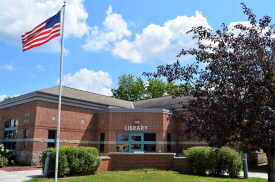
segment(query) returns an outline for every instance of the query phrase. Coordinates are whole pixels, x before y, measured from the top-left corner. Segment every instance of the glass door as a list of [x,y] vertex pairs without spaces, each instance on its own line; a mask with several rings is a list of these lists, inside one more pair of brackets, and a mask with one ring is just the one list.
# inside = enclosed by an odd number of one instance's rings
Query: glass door
[[144,142],[144,134],[142,133],[130,133],[129,138],[130,142],[130,146],[128,147],[130,148],[129,152],[140,151],[144,151],[143,140]]

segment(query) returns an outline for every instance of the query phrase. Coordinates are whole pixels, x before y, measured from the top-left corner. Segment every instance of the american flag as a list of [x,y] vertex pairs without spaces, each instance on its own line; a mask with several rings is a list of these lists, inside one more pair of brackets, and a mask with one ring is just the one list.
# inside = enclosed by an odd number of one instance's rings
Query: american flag
[[40,24],[31,31],[28,32],[23,35],[22,36],[22,41],[23,51],[29,50],[30,49],[41,45],[60,35],[60,13],[61,11],[58,12],[58,13]]

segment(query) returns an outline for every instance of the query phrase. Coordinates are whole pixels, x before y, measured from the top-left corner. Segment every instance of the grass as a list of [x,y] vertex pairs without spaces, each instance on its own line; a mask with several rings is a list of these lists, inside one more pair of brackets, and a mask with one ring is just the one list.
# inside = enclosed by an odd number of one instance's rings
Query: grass
[[[177,182],[235,182],[239,181],[244,182],[267,182],[267,179],[256,178],[242,179],[219,178],[211,177],[207,177],[181,174],[177,172],[173,171],[165,171],[161,170],[147,169],[147,173],[144,172],[144,170],[121,171],[109,171],[95,175],[69,178],[62,178],[64,179],[59,178],[58,181],[65,182],[139,182],[143,181],[150,182],[172,182],[170,181]],[[51,182],[55,179],[38,178],[33,178],[27,182]]]
[[262,165],[264,166],[259,166],[251,168],[248,168],[248,171],[251,172],[266,172],[267,174],[267,165]]

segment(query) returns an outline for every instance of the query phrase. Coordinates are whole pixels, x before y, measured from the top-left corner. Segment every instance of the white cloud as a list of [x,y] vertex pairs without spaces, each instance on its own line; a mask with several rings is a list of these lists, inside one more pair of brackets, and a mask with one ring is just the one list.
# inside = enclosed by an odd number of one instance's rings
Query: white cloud
[[[0,103],[2,101],[7,97],[9,96],[7,95],[0,95]],[[21,95],[17,94],[16,95],[10,96],[8,97],[16,97]]]
[[[111,5],[107,11],[107,16],[104,23],[105,29],[100,31],[96,25],[91,32],[91,36],[83,47],[85,50],[90,51],[106,50],[111,52],[115,56],[128,60],[134,63],[151,63],[157,60],[161,60],[165,62],[173,62],[177,59],[176,56],[183,48],[186,49],[196,47],[196,40],[192,39],[193,34],[187,34],[185,33],[194,26],[204,26],[211,29],[211,27],[208,23],[206,18],[202,16],[201,12],[196,11],[194,16],[190,17],[184,16],[179,16],[175,19],[166,21],[163,26],[154,24],[151,24],[144,28],[141,34],[135,34],[135,38],[132,42],[125,38],[131,36],[131,34],[127,27],[127,23],[123,20],[121,15],[112,13]],[[112,24],[116,24],[117,26],[111,30],[108,28],[110,16],[117,21],[112,21]],[[110,34],[120,35],[112,39],[107,37]],[[186,60],[193,56],[186,56],[181,58],[182,60]],[[136,26],[131,21],[130,22],[130,26]],[[115,22],[121,22],[119,23],[113,23]]]
[[[37,0],[23,0],[25,1],[11,0],[8,1],[4,0],[0,0],[0,24],[3,26],[0,26],[0,39],[10,44],[21,45],[21,35],[31,30],[38,25],[58,12],[61,8],[63,4],[63,0],[49,0],[45,1]],[[83,3],[83,0],[67,0],[66,6],[65,19],[65,26],[64,30],[65,38],[67,38],[72,35],[78,38],[89,33],[90,27],[87,25],[86,20],[88,18],[88,14],[85,10]],[[60,52],[60,38],[58,39],[54,39],[43,45],[31,50],[39,51],[50,52]],[[65,54],[69,51],[65,49]]]
[[11,70],[15,69],[14,68],[15,62],[14,64],[13,60],[11,64],[6,64],[1,66],[0,64],[0,69]]
[[40,65],[38,65],[34,68],[41,70],[41,71],[45,71],[45,69]]
[[0,95],[0,102],[4,100],[5,97],[7,97],[7,95]]
[[252,25],[251,26],[250,22],[246,21],[244,22],[231,22],[228,27],[228,31],[234,33],[234,36],[240,35],[239,34],[241,31],[239,29],[235,29],[234,26],[238,24],[241,24],[247,27],[251,27]]
[[[144,31],[140,34],[136,34],[134,41],[130,42],[124,39],[120,42],[116,43],[112,53],[114,56],[118,56],[124,59],[128,59],[130,62],[137,63],[146,63],[154,62],[154,60],[161,60],[165,62],[173,62],[176,60],[176,56],[183,48],[186,49],[196,47],[196,40],[192,39],[193,34],[187,34],[185,33],[194,26],[204,26],[208,28],[211,28],[206,19],[200,12],[196,11],[196,15],[191,17],[183,16],[179,16],[175,19],[166,21],[163,26],[151,24],[142,30]],[[186,56],[181,59],[186,60],[192,56]]]
[[[63,76],[62,83],[62,85],[78,89],[92,92],[104,95],[110,96],[112,95],[111,90],[112,80],[107,72],[104,72],[100,70],[96,72],[92,70],[89,70],[87,68],[81,69],[77,72],[73,74],[69,73],[69,74]],[[59,78],[55,83],[59,84]]]
[[106,15],[107,15],[104,22],[103,21],[104,29],[105,30],[99,31],[98,32],[98,27],[96,26],[91,29],[91,32],[89,36],[86,40],[86,44],[82,46],[86,51],[110,50],[113,48],[110,44],[116,42],[120,40],[124,37],[126,36],[130,36],[132,33],[127,29],[127,25],[126,21],[123,20],[121,15],[120,14],[112,13],[112,8],[110,5],[107,11],[106,10]]

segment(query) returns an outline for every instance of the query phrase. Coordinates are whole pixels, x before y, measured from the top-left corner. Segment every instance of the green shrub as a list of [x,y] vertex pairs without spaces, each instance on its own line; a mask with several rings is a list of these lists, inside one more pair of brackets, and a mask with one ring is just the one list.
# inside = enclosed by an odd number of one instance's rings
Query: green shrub
[[230,177],[234,177],[238,176],[239,173],[242,168],[242,158],[239,153],[235,151],[235,150],[228,147],[222,147],[221,149],[208,147],[193,147],[183,151],[184,155],[187,157],[187,164],[190,169],[194,171],[198,174],[200,175],[208,173],[212,175],[223,175],[226,173],[228,173]]
[[4,156],[0,156],[0,168],[2,167],[6,167],[4,166],[8,165],[8,159]]
[[190,169],[194,171],[198,174],[201,175],[206,173],[206,170],[210,168],[210,162],[209,158],[211,151],[212,153],[212,148],[210,147],[191,147],[193,148],[188,148],[188,149],[183,151],[184,154],[187,158],[187,164]]
[[7,159],[9,164],[14,164],[16,162],[16,158],[14,153],[13,153],[9,150],[4,148],[4,145],[2,144],[0,144],[0,157],[3,156]]
[[[98,152],[96,148],[88,147],[79,147],[67,146],[63,146],[59,148],[59,155],[58,172],[58,176],[73,175],[80,175],[91,174],[98,170],[99,165],[100,167],[101,160],[98,156]],[[44,171],[44,166],[47,152],[51,152],[49,163],[49,167],[48,174],[50,176],[54,176],[55,172],[56,149],[52,148],[48,148],[42,152],[42,167]]]

